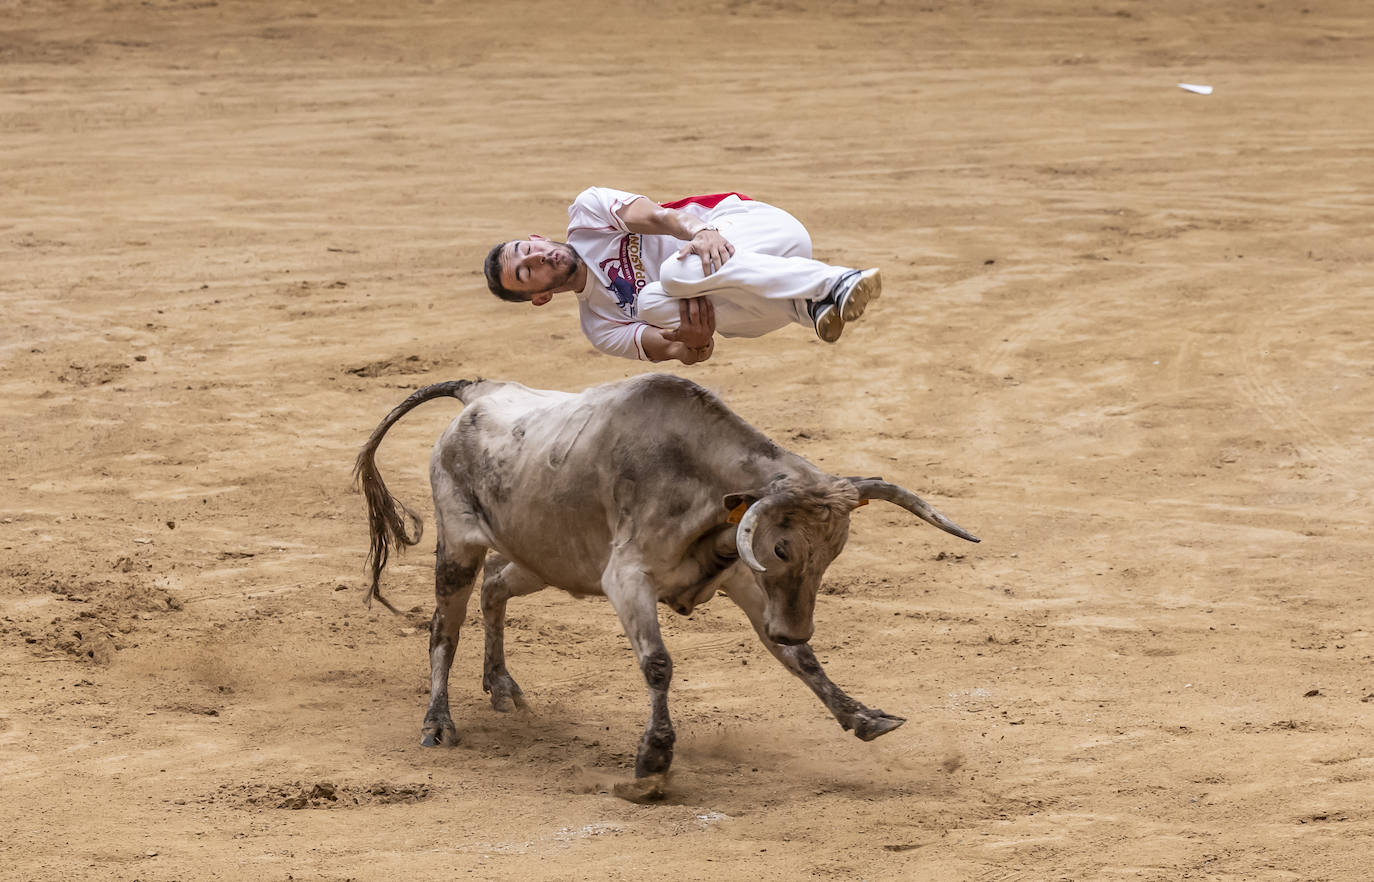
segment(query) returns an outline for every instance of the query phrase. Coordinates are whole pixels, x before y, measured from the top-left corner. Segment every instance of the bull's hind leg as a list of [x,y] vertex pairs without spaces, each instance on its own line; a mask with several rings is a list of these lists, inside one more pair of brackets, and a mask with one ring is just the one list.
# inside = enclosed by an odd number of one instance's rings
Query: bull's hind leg
[[430,630],[431,693],[422,731],[422,746],[455,745],[460,739],[450,715],[448,693],[449,676],[459,640],[459,633],[486,549],[482,545],[454,544],[441,537],[436,551],[435,584],[436,603]]
[[846,731],[852,730],[860,740],[870,741],[901,726],[906,719],[863,705],[830,680],[808,644],[784,646],[767,638],[763,622],[764,600],[762,592],[748,573],[733,574],[722,587],[736,604],[745,611],[762,643],[788,670],[804,682],[822,702]]
[[480,601],[483,615],[485,636],[484,670],[482,684],[484,691],[490,694],[492,707],[499,712],[508,712],[517,707],[525,708],[523,693],[506,668],[504,646],[504,623],[507,602],[509,598],[533,593],[545,587],[541,578],[498,555],[492,555],[486,563]]

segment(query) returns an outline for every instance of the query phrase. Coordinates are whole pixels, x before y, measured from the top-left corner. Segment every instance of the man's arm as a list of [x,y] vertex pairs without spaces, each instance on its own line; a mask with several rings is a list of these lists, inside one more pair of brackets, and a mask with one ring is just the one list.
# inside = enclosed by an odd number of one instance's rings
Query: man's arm
[[640,344],[649,361],[658,362],[675,359],[686,365],[690,365],[708,360],[713,353],[714,341],[709,339],[703,347],[694,348],[683,342],[667,339],[665,335],[672,333],[652,326],[646,326],[640,339]]
[[684,299],[680,305],[680,328],[673,330],[664,330],[643,322],[612,320],[599,315],[584,303],[579,303],[580,321],[583,333],[596,349],[607,354],[624,358],[659,362],[674,358],[688,365],[708,360],[713,352],[714,312],[708,298]]
[[615,213],[630,232],[655,235],[667,235],[689,243],[677,252],[679,258],[696,253],[702,261],[703,274],[708,275],[720,266],[734,254],[734,247],[708,222],[687,212],[663,207],[642,196],[622,206]]

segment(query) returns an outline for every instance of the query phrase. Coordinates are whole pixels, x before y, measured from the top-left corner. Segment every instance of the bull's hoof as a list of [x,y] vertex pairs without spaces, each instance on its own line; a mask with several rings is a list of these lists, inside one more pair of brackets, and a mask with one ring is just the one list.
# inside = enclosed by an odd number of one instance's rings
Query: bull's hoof
[[637,755],[635,771],[636,778],[643,778],[666,773],[671,765],[674,754],[673,741],[653,743],[642,743]]
[[512,678],[507,675],[503,677],[494,677],[487,686],[487,690],[490,694],[490,699],[493,709],[499,712],[506,713],[518,708],[525,709],[526,703],[522,691]]
[[438,721],[427,721],[422,729],[422,736],[421,745],[425,747],[446,746],[452,747],[458,744],[459,740],[458,731],[450,718]]
[[508,713],[516,709],[525,709],[527,705],[521,692],[517,689],[509,693],[496,690],[491,691],[491,705],[496,712]]
[[904,724],[906,719],[885,713],[879,709],[866,709],[855,716],[854,731],[857,737],[866,742],[874,740],[880,736],[892,731]]
[[667,796],[670,776],[666,773],[638,777],[631,781],[618,782],[613,785],[612,792],[617,797],[631,802],[643,804],[663,801]]

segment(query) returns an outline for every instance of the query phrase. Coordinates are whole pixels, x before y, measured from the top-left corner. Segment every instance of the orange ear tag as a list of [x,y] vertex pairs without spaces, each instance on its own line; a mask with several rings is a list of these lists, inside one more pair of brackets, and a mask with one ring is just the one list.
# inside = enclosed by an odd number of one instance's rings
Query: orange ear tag
[[730,511],[727,520],[729,524],[736,524],[740,523],[748,506],[748,502],[742,502]]

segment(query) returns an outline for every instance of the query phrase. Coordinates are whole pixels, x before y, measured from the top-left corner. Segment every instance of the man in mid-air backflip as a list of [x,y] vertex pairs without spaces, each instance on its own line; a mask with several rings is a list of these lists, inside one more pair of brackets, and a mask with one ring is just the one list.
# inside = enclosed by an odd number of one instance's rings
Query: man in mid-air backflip
[[836,267],[811,259],[811,239],[803,226],[787,212],[737,193],[697,196],[662,204],[624,191],[595,187],[582,191],[570,207],[566,244],[535,235],[495,245],[485,260],[485,275],[491,292],[505,300],[543,306],[557,293],[574,292],[579,300],[582,331],[597,349],[612,355],[656,362],[673,358],[690,365],[711,357],[716,330],[726,337],[756,337],[795,322],[812,328],[823,342],[837,342],[847,322],[856,321],[881,291],[880,271]]

